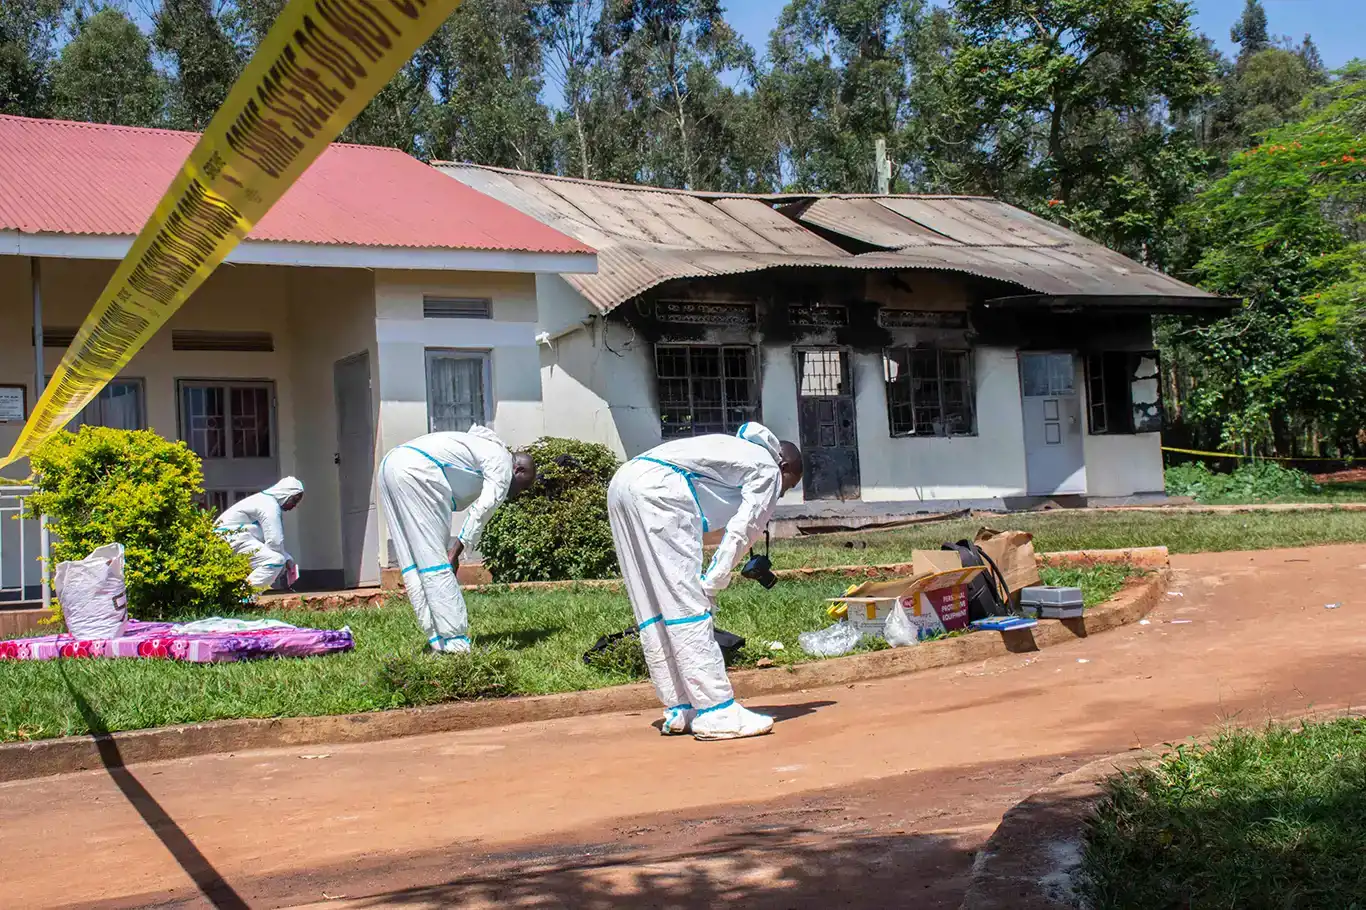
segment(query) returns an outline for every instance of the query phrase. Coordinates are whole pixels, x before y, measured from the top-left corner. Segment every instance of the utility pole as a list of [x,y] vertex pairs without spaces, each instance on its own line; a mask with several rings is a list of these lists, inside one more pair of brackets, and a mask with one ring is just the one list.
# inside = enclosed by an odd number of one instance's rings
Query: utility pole
[[886,195],[890,193],[891,173],[892,169],[887,154],[887,147],[885,138],[878,138],[875,143],[875,158],[876,192],[881,195]]

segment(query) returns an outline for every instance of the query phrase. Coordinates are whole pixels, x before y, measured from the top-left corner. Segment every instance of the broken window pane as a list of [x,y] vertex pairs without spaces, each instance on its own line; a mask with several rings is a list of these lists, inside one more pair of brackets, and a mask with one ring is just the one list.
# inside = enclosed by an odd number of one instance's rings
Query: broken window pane
[[1134,433],[1160,432],[1162,424],[1158,362],[1156,353],[1135,356],[1136,365],[1132,373],[1133,379],[1130,385],[1130,392]]
[[1160,362],[1155,352],[1136,353],[1124,351],[1091,353],[1086,359],[1088,408],[1090,419],[1089,431],[1093,434],[1126,434],[1160,432],[1162,425],[1160,377]]
[[975,433],[974,408],[974,389],[971,373],[970,351],[945,351],[929,348],[894,348],[884,351],[884,366],[890,432],[892,436],[971,435]]

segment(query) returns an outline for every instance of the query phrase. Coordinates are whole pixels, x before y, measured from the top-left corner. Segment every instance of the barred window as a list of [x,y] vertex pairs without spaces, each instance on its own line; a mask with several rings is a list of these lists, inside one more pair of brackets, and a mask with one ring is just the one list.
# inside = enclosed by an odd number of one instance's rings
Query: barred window
[[884,367],[891,437],[975,435],[975,391],[971,367],[971,351],[902,347],[884,351]]
[[757,418],[759,408],[754,349],[748,346],[687,345],[656,345],[656,370],[662,436],[667,439],[717,433],[733,434],[746,422]]

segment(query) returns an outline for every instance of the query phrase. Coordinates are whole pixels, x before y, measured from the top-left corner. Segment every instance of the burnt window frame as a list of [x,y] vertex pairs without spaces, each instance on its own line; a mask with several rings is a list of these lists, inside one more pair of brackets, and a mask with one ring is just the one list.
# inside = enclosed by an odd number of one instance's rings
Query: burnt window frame
[[[761,412],[761,395],[758,349],[754,344],[699,344],[684,342],[661,342],[654,345],[654,372],[656,403],[662,439],[669,440],[721,433],[732,435],[746,422],[759,421]],[[706,422],[700,430],[694,417],[698,410],[697,399],[697,380],[720,380],[721,400],[706,407],[721,410],[720,427]],[[719,373],[715,376],[697,376],[694,372],[694,352],[716,351]],[[685,374],[664,376],[661,369],[661,354],[684,351]],[[728,370],[728,355],[743,354],[747,365],[747,376],[734,378]],[[680,405],[677,399],[665,396],[665,382],[686,382],[687,402]],[[733,404],[731,382],[746,381],[749,386],[748,403]],[[669,420],[669,412],[683,406],[689,413],[687,422]],[[731,427],[731,411],[740,411]]]
[[[1086,396],[1087,430],[1091,436],[1131,436],[1163,432],[1164,418],[1160,354],[1157,350],[1129,351],[1102,350],[1085,352],[1083,356]],[[1156,372],[1149,379],[1156,381],[1157,397],[1154,414],[1141,427],[1136,419],[1132,385],[1142,380],[1136,376],[1143,359],[1152,359]]]
[[[970,347],[901,345],[884,348],[882,353],[889,436],[893,438],[969,438],[978,436],[974,350]],[[945,393],[946,385],[961,384],[964,390],[964,403],[968,417],[968,427],[964,430],[949,432],[916,432],[916,409],[934,408],[938,410],[941,422],[949,406]],[[930,404],[917,404],[913,383],[917,381],[912,369],[912,357],[934,355],[934,377],[919,377],[919,381],[929,381],[935,384],[937,401]],[[961,358],[962,378],[946,378],[944,366],[947,357]],[[891,364],[895,361],[903,374],[891,377]],[[909,409],[910,419],[908,428],[904,419],[904,409]]]

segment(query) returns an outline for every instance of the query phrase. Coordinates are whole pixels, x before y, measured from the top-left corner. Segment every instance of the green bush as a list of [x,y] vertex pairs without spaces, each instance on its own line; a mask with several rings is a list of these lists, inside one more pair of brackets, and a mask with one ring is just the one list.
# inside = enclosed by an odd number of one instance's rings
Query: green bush
[[31,459],[39,490],[27,502],[32,515],[47,514],[53,534],[52,563],[85,558],[99,546],[118,542],[125,548],[125,577],[130,613],[141,620],[207,614],[237,606],[251,592],[246,582],[249,569],[247,558],[234,555],[224,539],[213,531],[213,516],[202,509],[193,499],[203,491],[200,459],[181,442],[171,442],[150,431],[127,431],[85,426],[76,434],[61,432],[42,445]]
[[512,660],[506,652],[477,650],[466,655],[425,653],[404,655],[388,659],[379,667],[377,683],[381,689],[390,693],[396,706],[416,707],[464,699],[506,696],[512,692]]
[[600,444],[557,438],[543,438],[527,448],[539,467],[537,485],[517,499],[504,504],[495,512],[485,529],[480,546],[486,568],[496,582],[597,579],[615,577],[618,571],[606,506],[607,487],[619,464],[611,450]]
[[1169,467],[1165,473],[1166,490],[1169,495],[1190,497],[1203,504],[1238,503],[1255,503],[1320,493],[1320,486],[1306,473],[1269,461],[1253,461],[1244,463],[1231,473],[1216,473],[1199,461]]

